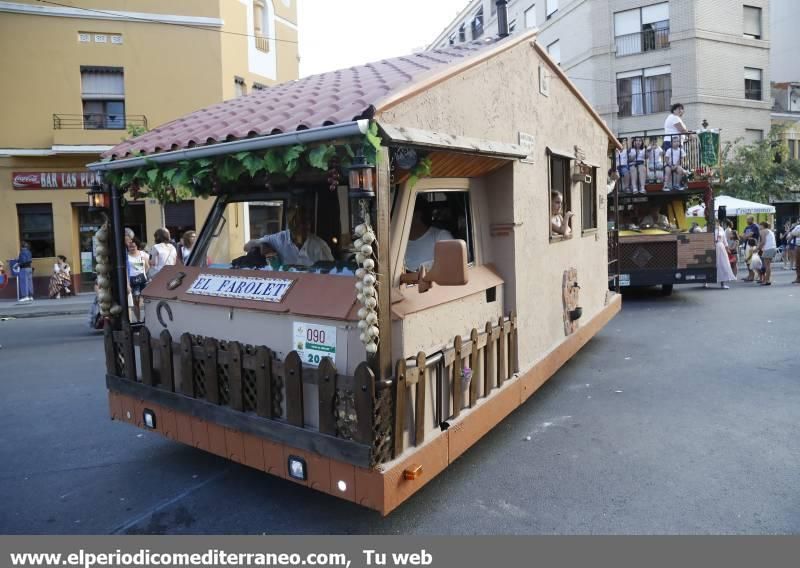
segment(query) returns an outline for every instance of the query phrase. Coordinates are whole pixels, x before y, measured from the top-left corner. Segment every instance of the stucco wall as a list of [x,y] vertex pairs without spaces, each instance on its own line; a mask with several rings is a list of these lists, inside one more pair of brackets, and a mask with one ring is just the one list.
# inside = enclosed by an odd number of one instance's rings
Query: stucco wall
[[[520,130],[535,135],[534,164],[515,162],[513,166],[514,204],[513,219],[504,220],[517,224],[512,237],[492,237],[488,260],[495,242],[505,246],[500,239],[513,239],[515,275],[501,270],[503,279],[516,279],[516,307],[520,321],[520,362],[523,370],[564,339],[561,286],[563,271],[570,267],[577,268],[581,291],[581,302],[586,320],[592,317],[604,306],[607,284],[607,254],[605,205],[596,204],[599,230],[586,236],[577,235],[568,241],[551,243],[549,237],[549,200],[547,147],[571,152],[576,143],[586,152],[586,161],[599,166],[598,185],[601,196],[605,183],[608,140],[601,126],[560,80],[552,76],[549,98],[538,93],[538,65],[542,61],[530,43],[525,42],[382,113],[379,120],[394,124],[516,144]],[[580,228],[580,186],[572,185],[572,200],[575,217],[573,227]],[[489,198],[486,207],[491,208],[491,184],[487,183]]]

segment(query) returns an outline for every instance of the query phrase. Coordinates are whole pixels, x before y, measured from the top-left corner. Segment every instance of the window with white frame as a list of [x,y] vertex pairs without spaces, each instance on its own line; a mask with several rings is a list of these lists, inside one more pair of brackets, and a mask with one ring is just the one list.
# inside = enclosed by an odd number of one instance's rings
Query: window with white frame
[[536,27],[536,7],[534,3],[530,7],[525,10],[524,15],[525,28],[530,29]]
[[764,132],[762,129],[745,129],[745,133],[744,140],[745,144],[755,144],[763,140]]
[[114,67],[99,67],[81,66],[81,77],[83,116],[83,124],[85,129],[122,129],[126,128],[125,111],[124,68]]
[[636,116],[664,112],[669,109],[671,101],[671,69],[669,65],[662,66],[617,73],[617,93],[618,117]]
[[745,98],[749,100],[762,100],[762,69],[744,67]]
[[616,55],[622,56],[661,49],[669,47],[669,2],[656,4],[615,13],[614,18],[614,27]]
[[270,28],[269,24],[271,16],[267,0],[253,0],[253,23],[256,48],[260,51],[269,52],[269,41],[268,32]]
[[560,65],[561,63],[560,40],[556,40],[547,46],[547,51],[550,56],[556,63]]
[[549,19],[554,13],[558,11],[559,7],[559,3],[558,0],[546,0],[546,18]]
[[761,39],[762,35],[762,27],[761,23],[762,17],[762,8],[745,5],[743,8],[743,35],[752,39]]
[[484,29],[484,12],[482,6],[477,12],[472,20],[471,25],[471,36],[474,41],[479,38],[483,35]]

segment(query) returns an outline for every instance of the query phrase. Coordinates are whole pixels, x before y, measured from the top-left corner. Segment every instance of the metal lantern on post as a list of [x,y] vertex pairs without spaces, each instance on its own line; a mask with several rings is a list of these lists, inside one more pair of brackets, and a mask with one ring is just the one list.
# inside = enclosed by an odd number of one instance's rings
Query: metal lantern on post
[[89,211],[92,212],[103,211],[108,209],[110,204],[109,195],[99,182],[95,182],[87,193],[88,199]]
[[369,217],[372,213],[374,207],[375,189],[375,182],[374,169],[372,165],[368,163],[366,158],[360,150],[356,156],[355,156],[349,169],[349,186],[350,208],[352,227],[355,227],[362,223],[370,222]]

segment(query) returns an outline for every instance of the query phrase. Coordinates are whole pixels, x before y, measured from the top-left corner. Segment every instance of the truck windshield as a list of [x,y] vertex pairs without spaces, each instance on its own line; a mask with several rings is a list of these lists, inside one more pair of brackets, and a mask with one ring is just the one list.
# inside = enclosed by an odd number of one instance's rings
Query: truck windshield
[[352,275],[355,271],[355,260],[351,245],[351,232],[347,207],[347,197],[340,201],[338,193],[325,190],[248,196],[224,197],[209,219],[198,241],[199,250],[192,254],[192,265],[223,269],[274,270]]

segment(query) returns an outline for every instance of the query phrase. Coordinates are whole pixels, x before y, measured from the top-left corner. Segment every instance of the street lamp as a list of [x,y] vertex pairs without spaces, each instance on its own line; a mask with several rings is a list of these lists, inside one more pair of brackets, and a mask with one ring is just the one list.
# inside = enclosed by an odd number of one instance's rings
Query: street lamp
[[98,182],[95,182],[87,193],[89,209],[92,212],[101,211],[107,209],[110,203],[109,195]]
[[350,205],[351,227],[354,228],[363,223],[369,223],[373,213],[375,193],[373,166],[368,163],[362,151],[358,151],[349,169],[349,189]]

